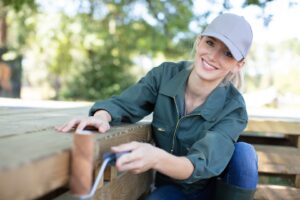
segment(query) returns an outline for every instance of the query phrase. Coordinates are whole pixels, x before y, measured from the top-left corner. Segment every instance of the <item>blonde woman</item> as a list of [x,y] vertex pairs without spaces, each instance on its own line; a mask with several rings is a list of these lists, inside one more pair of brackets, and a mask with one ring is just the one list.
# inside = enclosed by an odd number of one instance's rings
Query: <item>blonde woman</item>
[[156,171],[155,190],[149,195],[148,200],[204,199],[252,199],[255,191],[258,177],[256,152],[253,147],[246,143],[236,141],[246,126],[248,118],[243,97],[233,83],[238,80],[239,74],[244,65],[246,56],[252,43],[252,31],[250,25],[243,17],[233,14],[222,14],[213,20],[196,40],[195,45],[195,56],[193,62],[182,61],[178,63],[166,62],[153,69],[135,85],[127,89],[120,95],[104,101],[96,102],[90,111],[90,117],[72,120],[57,129],[65,133],[75,127],[79,131],[88,126],[93,126],[101,132],[105,132],[110,128],[110,124],[125,122],[135,123],[153,111],[153,136],[156,146],[147,143],[133,142],[112,147],[113,152],[131,151],[117,160],[116,164],[118,171],[129,171],[137,174],[152,169]]

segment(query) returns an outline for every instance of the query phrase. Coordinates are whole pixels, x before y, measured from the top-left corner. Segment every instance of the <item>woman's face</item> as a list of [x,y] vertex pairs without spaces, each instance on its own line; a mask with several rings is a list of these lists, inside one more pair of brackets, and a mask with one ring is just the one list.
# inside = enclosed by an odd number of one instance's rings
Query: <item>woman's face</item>
[[216,38],[204,36],[200,38],[198,44],[196,48],[195,61],[194,71],[200,79],[207,81],[214,82],[221,82],[227,74],[231,72],[236,74],[240,70],[244,63],[244,61],[239,61],[235,60],[228,48],[224,45],[225,44]]

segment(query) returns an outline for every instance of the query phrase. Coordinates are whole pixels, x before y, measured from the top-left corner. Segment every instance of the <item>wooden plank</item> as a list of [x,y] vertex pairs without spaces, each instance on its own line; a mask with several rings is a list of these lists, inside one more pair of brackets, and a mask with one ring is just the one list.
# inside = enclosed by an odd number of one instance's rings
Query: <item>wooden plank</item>
[[[72,134],[64,134],[55,132],[53,129],[48,129],[43,131],[34,133],[2,138],[0,140],[0,199],[31,199],[36,198],[60,187],[65,186],[69,179],[69,175],[70,151],[72,143]],[[151,130],[149,124],[134,124],[132,125],[124,125],[113,128],[106,133],[102,134],[97,134],[95,139],[97,143],[95,162],[100,162],[102,153],[109,150],[111,146],[135,140],[138,141],[149,141]]]
[[248,125],[245,131],[261,132],[278,133],[296,135],[300,135],[300,118],[272,118],[264,117],[266,118],[260,117],[250,117],[250,119],[248,123]]
[[42,111],[35,112],[28,114],[28,113],[17,115],[5,116],[0,116],[0,123],[1,125],[0,138],[20,134],[37,132],[53,128],[54,126],[61,125],[67,121],[77,116],[87,116],[88,112],[88,107],[81,107],[74,109],[58,109],[50,110],[45,113]]
[[300,200],[300,189],[298,188],[290,187],[286,186],[270,185],[259,185],[255,194],[254,200]]
[[[148,192],[153,181],[153,174],[151,170],[148,171],[141,174],[132,174],[128,172],[122,173],[110,181],[104,183],[104,185],[96,191],[95,195],[90,199],[95,200],[135,200],[140,199],[139,197],[143,196],[147,192]],[[55,200],[79,200],[80,198],[76,196],[73,196],[68,192],[55,198]]]
[[17,136],[12,137],[0,138],[0,169],[13,169],[36,161],[40,159],[46,158],[53,155],[59,154],[65,150],[69,150],[71,148],[72,138],[72,134],[64,134],[56,132],[54,129],[48,129],[43,131],[30,134],[25,134]]
[[[295,186],[298,188],[300,188],[300,175],[296,175],[295,180]],[[296,146],[300,151],[300,137],[299,135],[296,139]]]
[[254,145],[255,148],[258,156],[258,164],[259,172],[269,173],[284,174],[300,174],[300,150],[294,147],[284,147],[280,146],[264,145]]
[[7,115],[15,114],[17,115],[29,112],[29,113],[31,112],[35,112],[41,110],[47,110],[44,108],[36,108],[20,107],[6,107],[0,106],[0,118]]
[[47,118],[51,117],[53,118],[59,116],[76,116],[76,114],[84,114],[84,116],[88,116],[89,107],[77,107],[79,108],[55,109],[31,109],[21,112],[15,113],[9,114],[11,113],[0,115],[0,122],[10,122],[11,120],[24,121],[37,120],[41,118]]
[[11,169],[0,169],[0,199],[12,199],[16,200],[31,199],[41,196],[49,192],[67,184],[69,177],[69,164],[70,156],[69,152],[62,152],[53,156],[36,161],[32,163],[25,164],[17,168]]
[[282,137],[275,137],[272,135],[265,136],[261,135],[255,135],[245,132],[242,134],[241,134],[238,140],[239,141],[248,142],[246,143],[255,144],[273,145],[282,146],[293,146],[293,142],[288,138],[283,135]]
[[137,175],[129,173],[124,173],[117,177],[118,178],[113,179],[98,190],[97,191],[93,199],[94,200],[128,200],[130,199],[135,200],[139,198],[145,191],[149,190],[149,186],[151,185],[152,181],[152,171],[149,171],[142,174]]
[[13,116],[17,117],[22,116],[33,116],[34,118],[34,114],[42,114],[44,115],[49,113],[62,112],[66,111],[67,112],[76,112],[79,110],[85,109],[87,112],[90,107],[88,106],[83,106],[72,108],[39,108],[17,107],[1,107],[0,105],[0,119],[4,117]]

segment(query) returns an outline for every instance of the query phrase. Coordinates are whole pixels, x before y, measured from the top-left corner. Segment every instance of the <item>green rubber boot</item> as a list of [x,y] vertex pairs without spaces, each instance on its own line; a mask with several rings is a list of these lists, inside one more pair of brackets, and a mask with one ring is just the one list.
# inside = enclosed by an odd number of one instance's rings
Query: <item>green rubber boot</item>
[[254,196],[256,190],[249,190],[245,189],[235,186],[227,184],[220,180],[217,180],[216,186],[216,190],[214,200],[253,200]]

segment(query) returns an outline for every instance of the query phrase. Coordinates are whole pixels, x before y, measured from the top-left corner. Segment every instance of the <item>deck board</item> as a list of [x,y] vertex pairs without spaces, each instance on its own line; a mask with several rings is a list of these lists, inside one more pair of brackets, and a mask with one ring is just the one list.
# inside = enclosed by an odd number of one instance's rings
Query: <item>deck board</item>
[[0,115],[0,122],[1,126],[0,137],[6,137],[19,134],[29,133],[42,131],[64,123],[69,120],[77,116],[87,116],[88,112],[88,107],[81,107],[74,109],[43,109],[27,110],[23,112],[17,114],[13,113],[2,115]]
[[284,117],[286,118],[272,117],[274,118],[270,117],[264,116],[266,117],[260,117],[250,116],[250,119],[248,123],[247,127],[245,131],[251,131],[255,132],[255,131],[259,132],[276,133],[286,134],[295,135],[300,135],[300,119],[298,118],[292,118]]
[[[79,114],[86,113],[87,108],[75,108],[71,109],[48,110],[45,114],[43,110],[37,109],[33,111],[28,110],[19,115],[11,114],[7,115],[9,120],[16,118],[14,122],[9,121],[4,124],[5,115],[0,116],[1,129],[0,136],[0,199],[34,199],[59,188],[67,186],[70,176],[70,153],[72,145],[72,133],[59,133],[52,126],[64,123],[69,117],[73,117],[75,113]],[[115,126],[105,134],[95,133],[95,165],[98,165],[102,160],[101,155],[106,151],[110,150],[110,146],[119,144],[135,140],[138,141],[149,141],[151,132],[150,124],[141,123],[137,124]]]
[[259,172],[269,173],[284,174],[300,174],[300,149],[293,147],[274,146],[270,145],[254,145],[255,148],[257,152],[258,158],[259,164],[258,162]]
[[300,200],[300,189],[292,187],[275,185],[259,185],[255,194],[255,200]]

